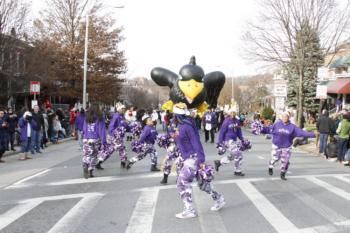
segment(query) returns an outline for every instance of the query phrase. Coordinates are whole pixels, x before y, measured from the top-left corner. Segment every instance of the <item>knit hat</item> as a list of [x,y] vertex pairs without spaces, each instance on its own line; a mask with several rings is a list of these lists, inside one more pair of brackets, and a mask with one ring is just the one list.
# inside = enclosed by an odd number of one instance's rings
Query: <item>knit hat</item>
[[173,110],[174,114],[182,115],[186,115],[188,113],[187,106],[185,103],[178,103],[173,106]]

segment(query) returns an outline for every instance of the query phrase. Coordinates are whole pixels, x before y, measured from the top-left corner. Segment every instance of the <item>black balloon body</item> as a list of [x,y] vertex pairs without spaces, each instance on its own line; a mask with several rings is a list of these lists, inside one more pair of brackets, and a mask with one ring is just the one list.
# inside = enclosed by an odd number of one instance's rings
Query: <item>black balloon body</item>
[[195,65],[197,64],[194,56],[190,58],[190,63],[182,67],[179,72],[180,76],[166,69],[158,67],[154,68],[151,72],[151,78],[160,86],[167,86],[170,88],[169,101],[163,105],[163,109],[167,109],[172,110],[172,105],[181,102],[186,104],[188,108],[196,108],[202,113],[208,106],[216,108],[217,104],[217,100],[225,82],[225,75],[219,71],[212,72],[205,75],[203,69],[199,66]]

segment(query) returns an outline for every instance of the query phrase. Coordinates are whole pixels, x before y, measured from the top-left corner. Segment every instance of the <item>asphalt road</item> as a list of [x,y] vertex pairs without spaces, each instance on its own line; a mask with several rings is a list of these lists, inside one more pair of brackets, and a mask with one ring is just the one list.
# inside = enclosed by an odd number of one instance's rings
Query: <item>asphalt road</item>
[[[293,151],[290,168],[287,176],[288,182],[279,179],[279,163],[275,170],[275,175],[271,178],[267,173],[267,165],[270,157],[271,141],[255,135],[244,133],[253,143],[252,150],[244,153],[243,169],[247,176],[242,178],[233,176],[233,164],[227,165],[216,174],[214,185],[217,190],[225,196],[227,205],[218,212],[209,211],[213,203],[208,195],[194,187],[194,202],[199,214],[198,218],[181,220],[175,218],[175,214],[182,211],[182,205],[175,187],[175,175],[171,176],[167,186],[159,185],[162,173],[150,173],[150,159],[146,158],[136,164],[128,171],[119,168],[119,160],[115,154],[104,164],[105,170],[95,172],[96,177],[86,180],[82,178],[81,155],[76,140],[49,147],[44,154],[37,156],[32,160],[18,161],[16,156],[6,157],[6,164],[0,164],[0,233],[62,233],[66,232],[87,233],[222,233],[230,232],[251,233],[328,232],[350,232],[350,181],[349,168],[314,155],[301,152],[297,149]],[[208,164],[218,157],[214,144],[205,144]],[[163,160],[165,154],[164,150],[159,150],[159,161]]]

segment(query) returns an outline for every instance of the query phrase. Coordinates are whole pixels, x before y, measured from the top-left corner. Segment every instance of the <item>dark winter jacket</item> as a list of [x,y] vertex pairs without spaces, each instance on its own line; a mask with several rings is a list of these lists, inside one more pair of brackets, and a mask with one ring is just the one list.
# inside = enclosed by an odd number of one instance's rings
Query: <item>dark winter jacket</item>
[[327,114],[323,114],[325,115],[320,116],[317,122],[316,126],[318,131],[323,134],[330,134],[332,131],[333,125],[333,121],[329,118]]

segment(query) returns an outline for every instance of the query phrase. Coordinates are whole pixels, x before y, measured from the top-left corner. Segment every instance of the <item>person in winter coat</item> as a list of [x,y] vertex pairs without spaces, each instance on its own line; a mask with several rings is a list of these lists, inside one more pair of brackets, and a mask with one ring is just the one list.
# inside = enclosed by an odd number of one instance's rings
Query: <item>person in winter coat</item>
[[319,118],[316,124],[317,129],[320,135],[319,134],[320,140],[319,153],[321,154],[325,153],[325,151],[327,144],[329,135],[333,134],[332,133],[332,129],[334,126],[334,125],[333,121],[329,118],[327,110],[323,110],[322,113],[322,114]]
[[205,134],[205,142],[208,142],[209,138],[209,134],[210,132],[211,143],[214,143],[214,137],[215,129],[217,126],[217,117],[213,107],[203,115],[203,123]]
[[339,124],[337,131],[336,131],[338,135],[338,152],[337,157],[338,157],[337,161],[339,162],[343,162],[345,163],[343,164],[347,164],[347,162],[344,162],[344,159],[345,154],[347,150],[347,145],[349,140],[350,128],[349,114],[344,114],[342,117],[342,119]]
[[12,151],[16,151],[14,147],[14,143],[16,130],[18,123],[18,118],[16,114],[15,114],[11,108],[9,109],[8,110],[8,115],[7,119],[9,127],[8,128],[9,138],[10,146]]
[[9,137],[8,130],[9,124],[6,117],[5,118],[5,114],[4,110],[1,109],[0,112],[0,163],[2,163],[5,161],[1,159],[3,158],[2,157],[6,150],[7,150],[9,141],[8,142]]
[[28,111],[26,111],[19,121],[20,130],[21,148],[21,154],[19,159],[21,160],[32,159],[32,157],[28,156],[29,151],[32,151],[32,137],[33,129],[38,127],[36,126],[37,122],[36,121],[32,119],[32,115],[33,114]]

